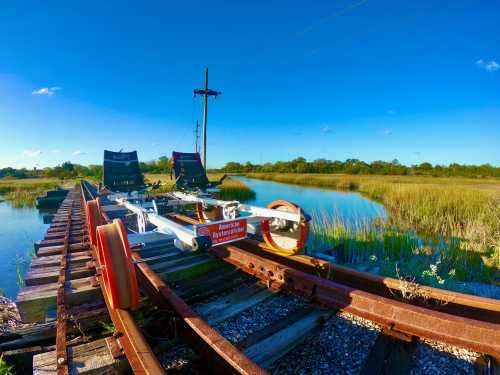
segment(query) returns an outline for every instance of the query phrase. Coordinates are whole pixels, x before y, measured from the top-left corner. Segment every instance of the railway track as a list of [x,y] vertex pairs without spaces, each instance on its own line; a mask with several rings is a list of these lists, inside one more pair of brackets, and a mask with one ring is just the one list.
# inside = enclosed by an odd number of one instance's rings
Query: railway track
[[[80,187],[72,191],[57,213],[45,239],[38,244],[38,257],[27,277],[27,287],[21,291],[18,301],[26,319],[39,320],[50,305],[56,303],[56,322],[45,332],[57,332],[55,349],[34,356],[34,373],[85,373],[77,367],[102,371],[121,369],[128,364],[134,372],[151,374],[176,371],[184,373],[359,373],[363,374],[404,373],[494,373],[500,353],[500,305],[499,301],[425,288],[411,302],[403,298],[398,281],[380,278],[330,265],[306,256],[281,257],[269,252],[256,241],[247,240],[215,247],[204,253],[180,251],[173,245],[174,238],[156,233],[128,235],[135,272],[143,297],[137,310],[113,308],[106,287],[103,273],[86,227],[85,205],[97,197],[96,187],[84,181]],[[101,220],[108,223],[117,218],[128,224],[136,222],[133,213],[103,201]],[[111,335],[82,337],[82,332],[93,332],[100,319],[114,322],[115,332]],[[31,286],[37,286],[37,293],[56,287],[58,294],[42,306],[40,298],[27,301],[35,295]],[[170,214],[169,218],[185,225],[198,221],[189,215]],[[101,360],[92,362],[88,349],[95,347]],[[75,321],[85,321],[86,327],[75,328]],[[32,272],[38,267],[44,272]],[[12,348],[5,344],[2,350]]]

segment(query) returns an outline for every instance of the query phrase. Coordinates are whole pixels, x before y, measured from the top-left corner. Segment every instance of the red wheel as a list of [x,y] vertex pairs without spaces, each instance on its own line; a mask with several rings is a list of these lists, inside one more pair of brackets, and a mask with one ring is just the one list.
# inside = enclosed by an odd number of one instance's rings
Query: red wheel
[[139,290],[134,266],[125,228],[121,220],[116,219],[110,224],[102,225],[97,228],[97,236],[99,255],[103,262],[102,272],[102,276],[105,292],[108,297],[111,308],[116,309],[134,309],[138,307],[139,303]]
[[98,226],[104,224],[101,213],[100,208],[100,204],[95,200],[89,200],[86,205],[86,211],[88,231],[90,239],[92,245],[97,246],[96,230]]
[[223,219],[223,214],[222,207],[216,206],[203,207],[203,205],[201,202],[197,202],[195,207],[198,220],[202,223],[204,223],[208,221],[206,220],[214,221],[218,221]]
[[[274,252],[285,256],[296,255],[304,247],[309,233],[309,224],[304,216],[299,223],[278,219],[262,220],[261,225],[262,235],[266,245],[270,249]],[[283,200],[278,200],[270,203],[267,208],[296,213],[300,212],[300,208],[296,204]]]

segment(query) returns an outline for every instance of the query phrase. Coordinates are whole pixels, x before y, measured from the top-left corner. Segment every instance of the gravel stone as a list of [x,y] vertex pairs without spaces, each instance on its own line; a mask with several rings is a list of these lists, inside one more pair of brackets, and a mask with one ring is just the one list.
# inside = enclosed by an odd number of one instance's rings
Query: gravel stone
[[374,323],[347,313],[341,312],[327,321],[317,334],[307,337],[305,341],[282,358],[271,369],[273,374],[358,374],[376,339],[380,328]]
[[301,307],[305,306],[306,302],[302,298],[283,292],[275,296],[273,296],[258,304],[244,311],[236,316],[219,323],[213,327],[218,330],[220,334],[233,343],[237,343],[250,335],[292,313]]
[[159,359],[161,364],[164,369],[168,371],[177,370],[181,370],[188,365],[192,360],[196,358],[196,354],[185,344],[178,344],[163,353]]
[[440,375],[471,374],[475,374],[474,363],[480,355],[478,353],[465,349],[423,339],[418,342],[413,358],[414,366],[410,373],[412,375],[419,375],[423,374]]

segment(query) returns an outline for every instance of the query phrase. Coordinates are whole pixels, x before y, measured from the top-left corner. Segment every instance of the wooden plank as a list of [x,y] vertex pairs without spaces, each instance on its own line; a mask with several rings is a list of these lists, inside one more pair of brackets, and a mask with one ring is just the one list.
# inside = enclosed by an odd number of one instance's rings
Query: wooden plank
[[372,346],[369,354],[365,361],[362,369],[360,373],[362,375],[375,374],[373,375],[394,374],[408,374],[413,365],[413,355],[416,348],[416,339],[410,342],[404,341],[380,332],[375,342]]
[[164,278],[170,282],[174,282],[181,279],[188,278],[192,278],[204,273],[214,271],[212,270],[220,268],[221,261],[217,259],[207,257],[205,258],[201,258],[195,261],[186,264],[182,264],[171,268],[166,271],[162,272],[158,272],[158,275],[163,278]]
[[[30,265],[31,269],[36,268],[42,268],[55,266],[60,265],[61,255],[53,255],[33,258]],[[89,262],[92,258],[89,253],[81,252],[82,253],[69,254],[68,257],[72,264],[83,264]]]
[[297,322],[248,348],[244,352],[247,356],[261,366],[266,367],[268,366],[291,350],[303,341],[323,320],[323,318],[331,314],[322,310],[316,309]]
[[[35,249],[39,249],[43,247],[62,246],[64,242],[63,239],[52,239],[50,240],[40,240],[35,242]],[[78,236],[74,237],[70,237],[69,242],[71,244],[80,244],[86,241],[86,237],[81,236]]]
[[[27,273],[25,277],[25,286],[31,286],[44,284],[57,282],[60,272],[60,266],[54,266],[50,267],[36,268],[31,268]],[[71,263],[68,270],[68,276],[70,280],[87,277],[91,276],[95,274],[95,268],[88,268],[85,263],[81,264],[73,264]]]
[[[25,347],[36,345],[43,345],[49,340],[55,339],[57,321],[53,319],[47,322],[34,325],[29,324],[13,327],[8,331],[3,333],[0,337],[0,350],[2,351],[19,349]],[[80,306],[76,308],[68,309],[69,322],[75,324],[69,324],[68,328],[68,332],[74,334],[81,334],[81,331],[86,332],[100,327],[103,322],[109,322],[108,310],[104,305],[104,300],[93,304]]]
[[298,321],[309,314],[314,308],[310,304],[299,309],[269,325],[248,336],[243,340],[238,342],[236,346],[241,349],[245,349],[250,347],[259,342],[284,329]]
[[[226,277],[218,277],[215,279],[209,279],[205,282],[202,282],[188,289],[176,289],[176,293],[187,303],[191,305],[198,302],[206,300],[211,297],[219,295],[223,293],[227,293],[231,290],[234,290],[241,287],[244,283],[249,281],[250,279],[247,275],[233,270],[233,273],[229,275],[222,275]],[[217,270],[217,273],[213,272],[208,272],[208,274],[201,275],[206,277],[216,275],[219,270]]]
[[199,254],[192,252],[194,253],[185,253],[182,257],[173,260],[169,260],[150,265],[151,269],[160,274],[164,271],[169,271],[175,267],[184,266],[188,266],[197,262],[203,259],[208,259],[208,256],[204,254]]
[[[19,292],[16,301],[23,323],[44,321],[48,309],[55,308],[58,284],[55,283],[41,285],[24,287]],[[92,302],[102,297],[100,288],[92,286],[90,277],[73,280],[66,282],[65,294],[68,305],[74,305]]]
[[[106,338],[68,348],[68,365],[70,374],[93,374],[116,373],[124,373],[127,369],[128,365],[124,356],[117,359],[114,358],[110,350],[111,344],[109,341],[114,339]],[[43,353],[33,356],[33,375],[57,375],[56,351]]]
[[[62,244],[57,246],[43,247],[37,250],[37,256],[41,257],[51,255],[61,254],[63,248]],[[72,253],[78,252],[89,251],[91,246],[87,243],[79,243],[77,244],[71,244],[69,248],[69,252]]]
[[[63,239],[65,235],[65,231],[59,231],[55,232],[47,232],[44,238],[47,240],[52,239]],[[86,230],[81,229],[77,229],[75,230],[71,230],[71,236],[82,236],[86,234]]]
[[209,324],[213,325],[230,318],[276,294],[279,291],[264,288],[259,282],[246,288],[238,290],[228,295],[223,296],[215,301],[201,306],[197,311]]

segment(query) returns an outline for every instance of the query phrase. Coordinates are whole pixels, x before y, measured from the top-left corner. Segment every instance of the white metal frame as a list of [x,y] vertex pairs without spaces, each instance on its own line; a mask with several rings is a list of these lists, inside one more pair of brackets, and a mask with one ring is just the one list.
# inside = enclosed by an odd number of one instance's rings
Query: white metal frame
[[[138,220],[139,232],[145,231],[146,223],[149,222],[157,227],[157,231],[170,235],[175,235],[179,242],[175,246],[197,250],[207,237],[199,234],[200,229],[209,225],[214,224],[228,223],[232,221],[236,221],[243,218],[247,220],[247,232],[255,230],[255,225],[266,219],[270,220],[287,221],[298,223],[304,219],[301,210],[296,213],[289,212],[243,204],[238,201],[225,201],[203,196],[195,195],[177,191],[170,194],[175,198],[168,201],[167,206],[173,206],[184,205],[196,203],[201,203],[207,205],[223,207],[224,219],[222,220],[192,225],[182,225],[175,222],[158,214],[156,201],[146,202],[138,196],[129,197],[118,194],[110,196],[110,198],[138,215]],[[244,215],[236,218],[236,212]]]

